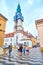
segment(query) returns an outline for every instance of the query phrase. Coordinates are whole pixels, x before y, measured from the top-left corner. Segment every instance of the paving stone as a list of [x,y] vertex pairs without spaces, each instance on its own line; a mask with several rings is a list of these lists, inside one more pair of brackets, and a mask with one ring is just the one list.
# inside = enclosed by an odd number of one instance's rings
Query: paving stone
[[[4,56],[3,58],[0,58],[0,65],[43,65],[43,60],[41,56],[40,49],[39,48],[34,48],[29,50],[29,55],[22,55],[22,57],[20,57],[17,50],[13,49],[11,58],[9,58],[8,54]],[[21,58],[22,58],[22,59]],[[21,59],[21,60],[20,60]]]

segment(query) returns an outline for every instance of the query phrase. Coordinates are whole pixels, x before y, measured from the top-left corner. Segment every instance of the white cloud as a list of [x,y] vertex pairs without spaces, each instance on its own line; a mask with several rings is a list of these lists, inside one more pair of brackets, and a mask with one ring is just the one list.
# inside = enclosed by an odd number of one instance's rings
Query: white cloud
[[33,17],[33,19],[38,19],[43,18],[43,7],[39,7],[39,8],[34,9],[32,13]]
[[6,2],[5,0],[2,1],[3,11],[3,13],[7,18],[9,14],[9,11],[7,7]]
[[35,20],[42,19],[43,17],[43,7],[38,7],[40,8],[37,8],[33,10],[32,11],[30,15],[30,21],[31,19],[29,26],[28,27],[28,31],[30,31],[33,35],[37,35],[37,32],[35,24],[34,25]]
[[34,0],[29,0],[27,1],[29,5],[32,5],[34,2]]

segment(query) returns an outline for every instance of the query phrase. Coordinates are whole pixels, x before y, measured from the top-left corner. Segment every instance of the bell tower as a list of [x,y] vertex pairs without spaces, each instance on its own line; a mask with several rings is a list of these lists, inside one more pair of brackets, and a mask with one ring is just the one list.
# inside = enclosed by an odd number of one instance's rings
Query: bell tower
[[13,31],[18,30],[23,30],[23,23],[24,19],[22,15],[21,10],[20,3],[18,3],[17,9],[14,17],[14,21],[15,27],[14,28],[15,30]]

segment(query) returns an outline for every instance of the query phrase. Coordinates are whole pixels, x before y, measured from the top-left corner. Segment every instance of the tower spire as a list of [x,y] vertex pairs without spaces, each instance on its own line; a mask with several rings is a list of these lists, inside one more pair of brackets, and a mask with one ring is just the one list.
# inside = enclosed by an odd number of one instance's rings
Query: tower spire
[[18,20],[19,19],[23,21],[24,19],[21,12],[20,1],[21,0],[18,0],[18,5],[16,11],[16,13],[14,17],[14,21],[17,22]]
[[18,0],[18,4],[20,4],[20,0]]
[[17,12],[21,12],[20,2],[19,4],[18,2],[17,11]]

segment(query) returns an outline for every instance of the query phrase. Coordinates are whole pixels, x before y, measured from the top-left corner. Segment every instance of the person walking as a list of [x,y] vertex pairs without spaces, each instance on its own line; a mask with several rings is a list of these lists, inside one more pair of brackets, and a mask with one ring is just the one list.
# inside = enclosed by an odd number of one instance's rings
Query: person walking
[[18,53],[19,51],[19,44],[18,46]]
[[22,45],[20,45],[19,50],[19,55],[21,61],[22,59],[22,49],[23,49]]
[[9,59],[11,57],[12,47],[12,45],[9,45]]
[[30,47],[26,46],[26,50],[27,56],[29,53],[29,48]]
[[23,48],[21,44],[19,48],[20,56],[22,56],[22,50]]
[[25,56],[25,46],[23,46],[23,53]]

